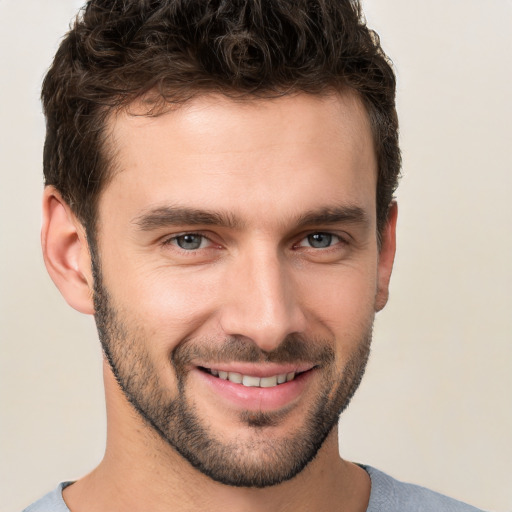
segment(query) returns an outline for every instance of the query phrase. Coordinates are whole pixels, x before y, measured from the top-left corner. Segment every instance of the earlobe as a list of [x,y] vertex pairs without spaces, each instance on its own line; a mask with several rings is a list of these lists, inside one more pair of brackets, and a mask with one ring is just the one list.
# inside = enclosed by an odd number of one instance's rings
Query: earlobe
[[394,201],[390,207],[386,224],[382,233],[381,245],[379,255],[377,283],[377,291],[375,303],[375,310],[379,311],[384,308],[388,300],[389,292],[389,284],[392,271],[396,248],[396,228],[398,209],[397,205]]
[[48,185],[43,192],[43,215],[41,237],[42,248],[45,265],[51,278],[69,305],[81,312],[87,314],[94,314],[93,298],[93,285],[90,256],[84,228],[74,215],[70,208],[56,189]]

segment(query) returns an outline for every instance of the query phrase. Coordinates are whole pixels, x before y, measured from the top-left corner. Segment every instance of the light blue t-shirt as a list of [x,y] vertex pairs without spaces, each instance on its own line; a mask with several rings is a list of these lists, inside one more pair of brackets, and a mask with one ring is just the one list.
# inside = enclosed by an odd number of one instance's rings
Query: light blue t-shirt
[[[369,474],[371,481],[371,492],[367,512],[484,512],[479,509],[419,486],[398,481],[378,470],[369,466],[361,465]],[[62,490],[73,482],[63,482],[56,489],[22,511],[24,512],[70,512],[62,497]]]

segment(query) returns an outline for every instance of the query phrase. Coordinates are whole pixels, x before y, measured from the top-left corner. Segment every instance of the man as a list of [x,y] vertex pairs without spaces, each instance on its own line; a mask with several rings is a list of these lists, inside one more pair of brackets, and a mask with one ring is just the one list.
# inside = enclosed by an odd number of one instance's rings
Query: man
[[374,314],[385,306],[395,250],[396,205],[393,200],[400,167],[394,76],[376,36],[365,27],[356,2],[209,2],[92,0],[63,41],[43,85],[43,102],[47,119],[42,240],[45,263],[54,282],[72,307],[95,318],[104,353],[108,428],[106,456],[93,472],[74,483],[66,483],[26,510],[154,511],[167,510],[320,510],[324,511],[477,510],[427,490],[397,482],[373,468],[353,464],[338,457],[337,421],[358,386],[368,358]]

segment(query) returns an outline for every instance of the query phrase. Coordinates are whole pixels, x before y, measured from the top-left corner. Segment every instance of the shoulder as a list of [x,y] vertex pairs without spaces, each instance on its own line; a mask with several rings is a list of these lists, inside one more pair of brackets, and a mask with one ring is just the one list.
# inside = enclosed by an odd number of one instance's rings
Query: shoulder
[[23,512],[70,512],[63,499],[62,494],[63,489],[74,482],[63,482],[55,489],[34,503],[23,510]]
[[362,465],[369,475],[371,480],[371,493],[367,512],[483,512],[481,510],[451,498],[417,485],[401,482],[378,470],[369,466]]

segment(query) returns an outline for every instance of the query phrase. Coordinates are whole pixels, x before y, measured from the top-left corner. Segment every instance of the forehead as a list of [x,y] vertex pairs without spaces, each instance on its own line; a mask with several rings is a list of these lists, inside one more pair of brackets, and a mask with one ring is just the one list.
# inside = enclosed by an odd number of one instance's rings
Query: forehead
[[177,108],[156,116],[143,115],[147,107],[140,103],[133,104],[110,119],[110,125],[116,173],[100,198],[100,215],[113,204],[126,205],[134,215],[150,207],[169,204],[217,210],[242,216],[254,211],[299,214],[301,208],[312,209],[323,206],[318,202],[356,204],[370,211],[374,209],[377,168],[372,135],[366,111],[355,92],[318,96],[298,94],[274,99],[237,101],[218,95],[201,96]]

